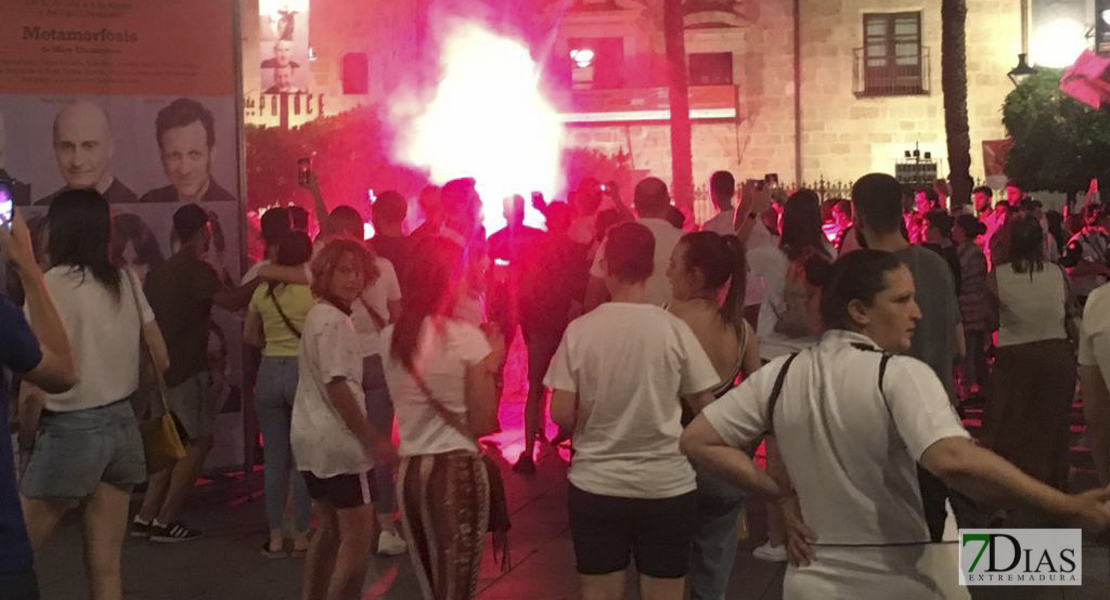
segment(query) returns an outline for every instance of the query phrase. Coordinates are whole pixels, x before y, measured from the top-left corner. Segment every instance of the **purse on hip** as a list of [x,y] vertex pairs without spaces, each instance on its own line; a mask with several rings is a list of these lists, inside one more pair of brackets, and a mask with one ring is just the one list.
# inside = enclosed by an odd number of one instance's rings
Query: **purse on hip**
[[138,394],[142,394],[153,387],[163,406],[162,415],[138,421],[143,442],[147,473],[153,474],[171,466],[178,460],[185,458],[186,451],[180,432],[182,428],[168,406],[167,389],[162,373],[158,367],[142,321],[142,306],[139,301],[137,284],[132,275],[127,269],[123,269],[130,286],[140,324],[140,381]]

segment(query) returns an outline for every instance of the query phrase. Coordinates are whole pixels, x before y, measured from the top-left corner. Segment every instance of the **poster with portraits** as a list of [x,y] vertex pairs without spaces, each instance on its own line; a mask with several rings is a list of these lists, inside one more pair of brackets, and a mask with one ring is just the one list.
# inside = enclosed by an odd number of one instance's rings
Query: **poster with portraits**
[[[181,246],[173,236],[172,215],[188,202],[198,204],[208,212],[213,234],[206,260],[225,282],[238,283],[243,264],[243,190],[240,178],[240,136],[234,0],[177,0],[104,2],[81,0],[6,0],[0,4],[0,69],[4,83],[0,90],[0,178],[10,181],[14,199],[38,237],[45,235],[45,217],[55,197],[70,189],[96,189],[109,203],[114,217],[110,257],[142,278],[168,260]],[[209,468],[243,465],[241,317],[214,307],[208,329],[208,363],[220,411]]]
[[295,93],[305,93],[309,91],[309,0],[259,0],[260,46],[259,50],[262,88],[266,94]]

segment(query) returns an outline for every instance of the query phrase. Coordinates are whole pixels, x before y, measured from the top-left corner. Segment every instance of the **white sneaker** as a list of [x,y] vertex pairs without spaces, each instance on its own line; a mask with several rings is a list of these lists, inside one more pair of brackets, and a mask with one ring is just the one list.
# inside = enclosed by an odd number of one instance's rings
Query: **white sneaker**
[[757,559],[769,562],[787,562],[787,554],[785,546],[773,546],[769,541],[753,550],[752,555]]
[[386,556],[398,556],[407,552],[407,545],[403,538],[398,534],[383,530],[379,537],[377,553]]

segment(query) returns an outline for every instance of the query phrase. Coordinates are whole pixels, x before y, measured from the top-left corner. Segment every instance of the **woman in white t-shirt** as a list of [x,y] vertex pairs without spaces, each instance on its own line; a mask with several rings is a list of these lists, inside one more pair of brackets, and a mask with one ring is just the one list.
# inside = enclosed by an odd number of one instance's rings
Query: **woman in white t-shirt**
[[679,451],[677,443],[682,430],[680,396],[696,411],[712,400],[711,390],[722,380],[689,326],[666,310],[649,303],[646,286],[654,268],[655,239],[650,230],[640,223],[625,223],[611,228],[603,248],[606,285],[613,299],[570,323],[543,382],[552,389],[551,418],[565,430],[574,430],[574,450],[569,475],[568,511],[578,570],[586,598],[622,598],[626,571],[634,555],[643,597],[682,599],[696,524],[696,482],[694,470]]
[[[804,279],[812,265],[831,262],[833,252],[822,230],[822,219],[819,199],[813,191],[803,189],[791,195],[784,205],[781,221],[781,240],[778,247],[763,247],[749,254],[751,267],[763,280],[765,293],[758,317],[757,333],[759,340],[760,358],[765,362],[814,345],[819,327],[815,313],[811,312],[813,298],[802,296],[811,290]],[[762,560],[781,562],[786,561],[785,534],[781,511],[772,504],[767,511],[768,541],[754,550],[752,555]],[[769,469],[778,469],[781,464],[774,438],[768,437],[765,449]]]
[[139,389],[140,337],[146,337],[158,369],[165,370],[169,361],[163,339],[137,277],[109,262],[110,216],[108,203],[98,192],[82,190],[62,193],[52,204],[48,213],[50,270],[45,275],[46,286],[56,304],[73,349],[78,382],[68,393],[44,394],[24,383],[23,406],[28,409],[34,396],[45,400],[33,452],[22,482],[23,510],[32,546],[37,552],[69,509],[83,506],[85,554],[91,598],[121,598],[120,562],[131,489],[147,478],[142,440],[129,398]]
[[441,236],[428,236],[418,241],[410,259],[401,313],[396,324],[388,327],[382,335],[382,355],[389,392],[395,406],[401,458],[398,485],[402,522],[422,594],[426,600],[475,598],[479,566],[489,519],[490,484],[476,438],[497,429],[497,399],[495,376],[505,356],[505,342],[497,332],[488,335],[476,326],[452,317],[466,268],[462,247]]
[[[667,309],[688,324],[706,352],[720,379],[712,395],[719,398],[760,367],[758,344],[753,330],[744,319],[743,312],[747,271],[743,243],[734,235],[721,235],[708,231],[684,235],[673,251],[667,274],[672,290],[672,298]],[[689,580],[690,600],[716,600],[724,597],[734,561],[738,534],[736,524],[744,498],[743,492],[714,474],[698,470],[698,515]],[[693,417],[693,411],[683,406],[683,425],[689,424]]]
[[766,361],[806,348],[816,342],[817,323],[801,323],[805,315],[795,314],[797,305],[788,301],[793,267],[815,261],[831,262],[833,253],[822,231],[822,220],[819,201],[815,193],[809,190],[800,190],[789,197],[783,209],[781,224],[781,241],[777,248],[769,247],[749,256],[751,269],[762,278],[764,285],[764,300],[759,312],[758,333],[761,358]]
[[[999,324],[996,353],[983,418],[986,445],[1030,475],[1061,490],[1068,488],[1070,420],[1076,382],[1076,358],[1067,330],[1074,326],[1071,312],[1075,306],[1063,268],[1042,259],[1043,232],[1036,218],[1021,213],[1009,221],[1005,252],[1006,262],[997,265],[987,278],[989,310],[994,318],[988,320]],[[1031,436],[1030,425],[1036,423],[1036,434]]]
[[[681,449],[696,463],[719,472],[738,485],[782,505],[788,515],[800,516],[808,527],[792,527],[788,542],[792,566],[785,575],[783,596],[789,598],[894,598],[905,600],[969,597],[958,576],[958,544],[950,542],[931,543],[918,480],[918,463],[952,487],[980,501],[1042,510],[1060,524],[1100,533],[1110,524],[1110,510],[1103,504],[1110,496],[1105,489],[1070,496],[1036,481],[990,451],[978,447],[963,428],[939,379],[928,365],[911,357],[892,355],[907,351],[919,316],[912,273],[894,254],[875,250],[857,250],[836,261],[823,285],[819,311],[827,330],[817,345],[794,355],[777,359],[701,412],[683,434]],[[793,487],[757,469],[745,449],[773,429]]]
[[320,525],[312,538],[303,569],[304,598],[357,598],[365,576],[375,519],[370,494],[373,464],[391,460],[392,450],[389,439],[379,434],[368,422],[361,383],[362,363],[359,341],[350,320],[351,307],[368,283],[378,276],[370,253],[361,243],[348,239],[334,239],[321,249],[312,262],[312,291],[321,301],[308,312],[301,335],[298,381],[292,416],[290,436],[297,467],[304,477]]

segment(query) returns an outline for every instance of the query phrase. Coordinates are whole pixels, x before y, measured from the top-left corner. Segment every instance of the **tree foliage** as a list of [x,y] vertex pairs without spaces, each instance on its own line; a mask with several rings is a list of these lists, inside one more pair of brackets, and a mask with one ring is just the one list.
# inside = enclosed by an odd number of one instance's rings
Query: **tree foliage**
[[1103,182],[1110,181],[1110,114],[1090,109],[1059,90],[1062,70],[1042,69],[1024,81],[1006,97],[1003,109],[1003,123],[1014,142],[1006,163],[1006,174],[1024,189],[1052,191],[1072,194],[1086,189],[1091,177],[1097,177]]
[[396,162],[390,157],[393,140],[388,127],[382,120],[376,107],[366,106],[333,116],[317,119],[294,129],[287,130],[249,126],[246,130],[246,153],[248,204],[249,209],[293,202],[312,210],[310,197],[297,185],[297,159],[311,156],[313,170],[317,175],[322,194],[330,207],[345,204],[352,205],[368,216],[367,190],[381,191],[395,189],[408,196],[416,193],[427,182],[424,174]]

